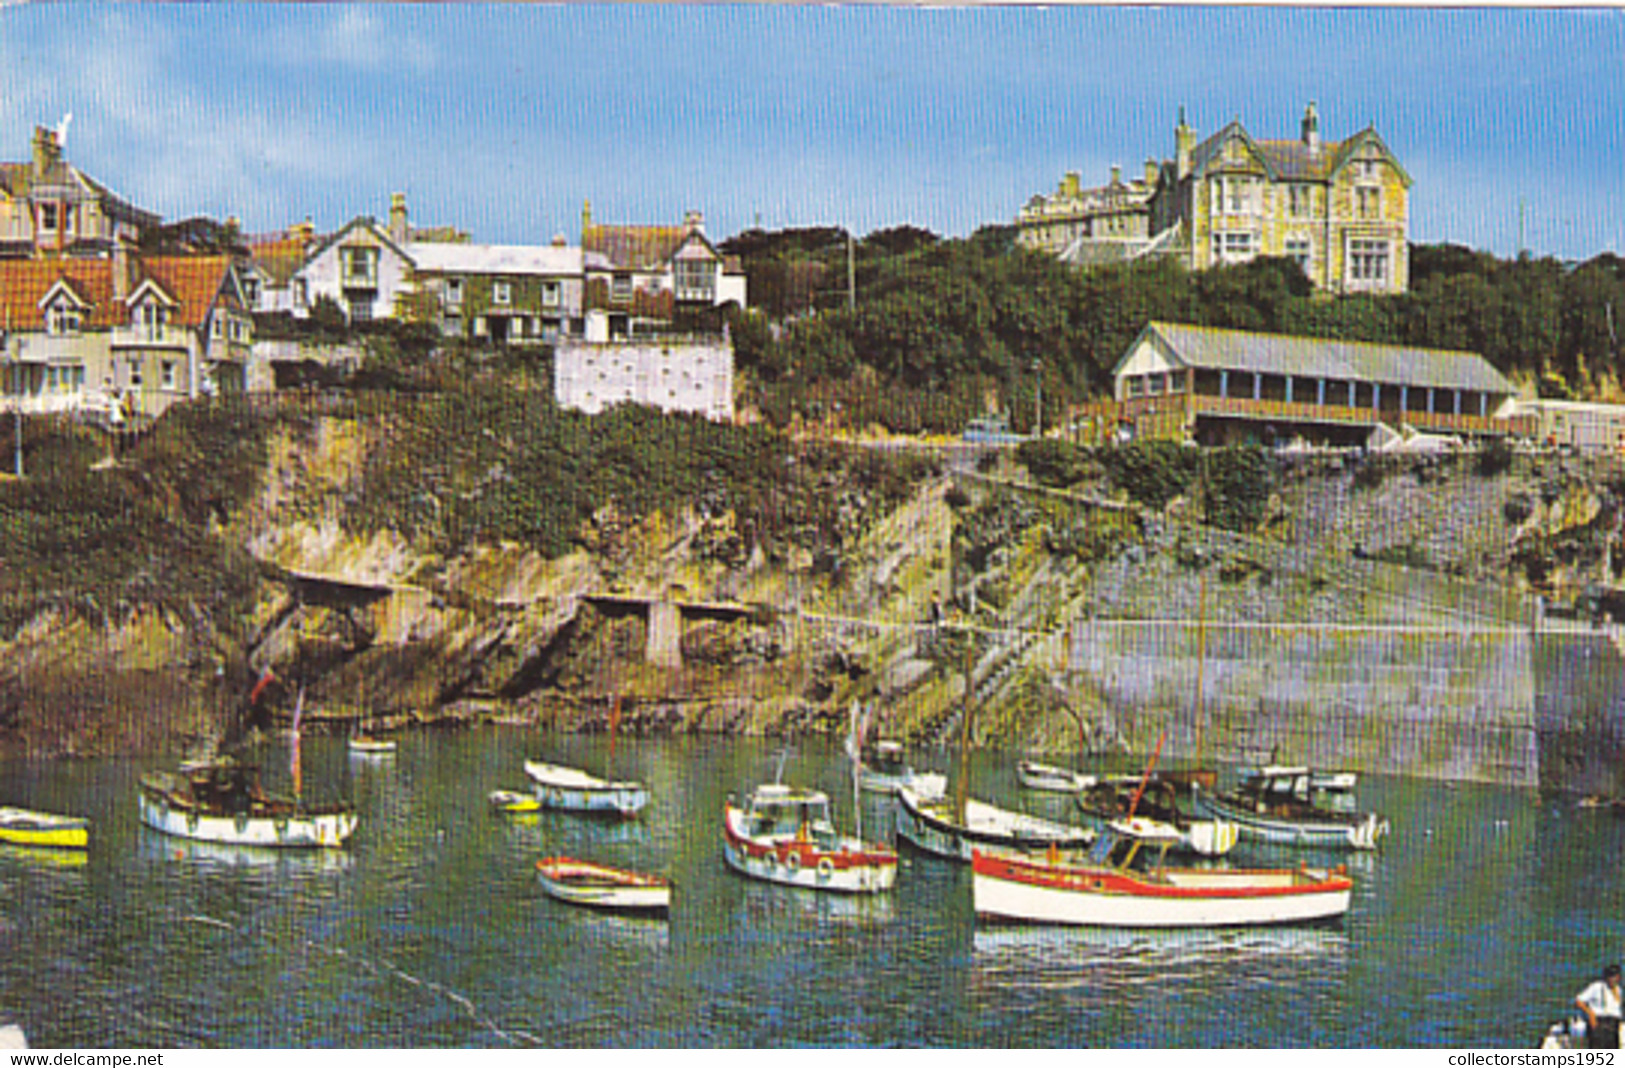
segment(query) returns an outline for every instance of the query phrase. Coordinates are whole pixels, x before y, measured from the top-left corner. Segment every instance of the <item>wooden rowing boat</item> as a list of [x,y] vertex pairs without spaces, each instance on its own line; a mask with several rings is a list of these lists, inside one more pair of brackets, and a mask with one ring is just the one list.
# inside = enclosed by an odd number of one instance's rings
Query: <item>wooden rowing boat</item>
[[1043,792],[1076,793],[1092,786],[1098,781],[1096,776],[1034,761],[1024,760],[1017,763],[1017,775],[1019,783],[1026,789]]
[[899,790],[896,828],[898,835],[918,848],[942,858],[968,862],[976,848],[1027,849],[1045,849],[1052,845],[1069,850],[1087,848],[1096,838],[1095,832],[1083,827],[1065,825],[1008,810],[971,798],[966,799],[962,816],[952,799],[922,799],[909,790]]
[[564,903],[609,911],[663,915],[670,909],[672,882],[662,877],[566,857],[550,857],[537,861],[538,880],[547,894]]
[[88,848],[89,819],[52,814],[14,807],[0,807],[0,843],[22,846],[76,849]]
[[536,786],[536,796],[542,807],[585,813],[605,813],[629,818],[635,816],[649,801],[649,792],[643,783],[634,781],[615,781],[599,778],[579,769],[535,761],[525,761],[524,769]]

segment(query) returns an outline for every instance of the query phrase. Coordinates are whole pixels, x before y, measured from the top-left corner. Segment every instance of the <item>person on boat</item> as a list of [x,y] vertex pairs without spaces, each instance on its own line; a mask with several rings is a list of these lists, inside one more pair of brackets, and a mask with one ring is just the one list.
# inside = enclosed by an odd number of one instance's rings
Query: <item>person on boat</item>
[[1622,1000],[1621,995],[1621,967],[1617,964],[1610,964],[1604,970],[1601,978],[1592,982],[1577,995],[1575,1001],[1586,1017],[1587,1025],[1586,1031],[1588,1048],[1619,1048]]

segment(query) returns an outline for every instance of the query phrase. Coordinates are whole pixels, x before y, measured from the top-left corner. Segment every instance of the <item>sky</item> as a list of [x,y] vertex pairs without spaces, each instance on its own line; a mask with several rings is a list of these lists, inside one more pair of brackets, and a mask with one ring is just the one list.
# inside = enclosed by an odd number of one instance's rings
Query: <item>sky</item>
[[27,160],[34,125],[54,126],[69,113],[67,158],[126,198],[167,218],[236,216],[250,233],[309,219],[327,231],[362,213],[385,217],[391,192],[405,192],[415,225],[456,225],[484,243],[578,242],[584,200],[598,222],[675,223],[696,208],[717,240],[751,227],[841,225],[860,233],[907,223],[953,237],[1010,220],[1034,193],[1050,192],[1069,169],[1100,185],[1114,163],[1135,175],[1148,157],[1170,158],[1179,108],[1203,137],[1237,117],[1256,139],[1295,138],[1306,102],[1316,100],[1328,141],[1373,125],[1412,179],[1411,238],[1513,254],[1521,248],[1573,260],[1625,247],[1625,10],[1235,8],[519,5],[0,4],[0,160]]

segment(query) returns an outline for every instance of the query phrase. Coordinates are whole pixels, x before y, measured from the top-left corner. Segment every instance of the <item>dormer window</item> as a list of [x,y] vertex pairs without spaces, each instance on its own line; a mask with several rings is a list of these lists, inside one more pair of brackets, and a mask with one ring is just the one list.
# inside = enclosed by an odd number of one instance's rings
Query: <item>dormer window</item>
[[40,205],[40,230],[53,233],[59,229],[59,213],[57,204],[48,202]]
[[82,310],[65,300],[59,300],[51,305],[47,312],[47,334],[54,336],[69,336],[79,334],[82,323]]
[[145,340],[159,340],[167,324],[167,308],[153,301],[139,303],[134,309],[132,315],[132,325],[136,332]]

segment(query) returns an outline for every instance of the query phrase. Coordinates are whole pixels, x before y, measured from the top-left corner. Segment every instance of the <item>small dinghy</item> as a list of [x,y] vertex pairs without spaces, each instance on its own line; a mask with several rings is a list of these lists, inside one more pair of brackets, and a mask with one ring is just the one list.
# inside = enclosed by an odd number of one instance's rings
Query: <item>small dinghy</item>
[[864,753],[858,775],[862,791],[892,795],[905,787],[923,797],[940,797],[946,793],[946,776],[940,773],[915,771],[907,762],[900,742],[882,740]]
[[541,810],[542,805],[533,794],[503,789],[498,789],[488,793],[488,801],[494,810],[510,813],[533,813]]
[[76,849],[88,848],[89,819],[58,815],[13,807],[0,807],[0,843],[22,846]]
[[1041,792],[1076,793],[1094,786],[1098,780],[1096,776],[1034,761],[1023,760],[1017,763],[1017,778],[1023,788]]
[[378,756],[394,754],[397,749],[397,743],[391,739],[384,739],[362,734],[357,734],[350,737],[347,742],[348,751],[352,754],[366,756]]
[[664,915],[670,908],[672,888],[670,881],[662,877],[566,857],[550,857],[538,861],[536,867],[540,884],[548,895],[564,903],[608,911],[657,915]]

